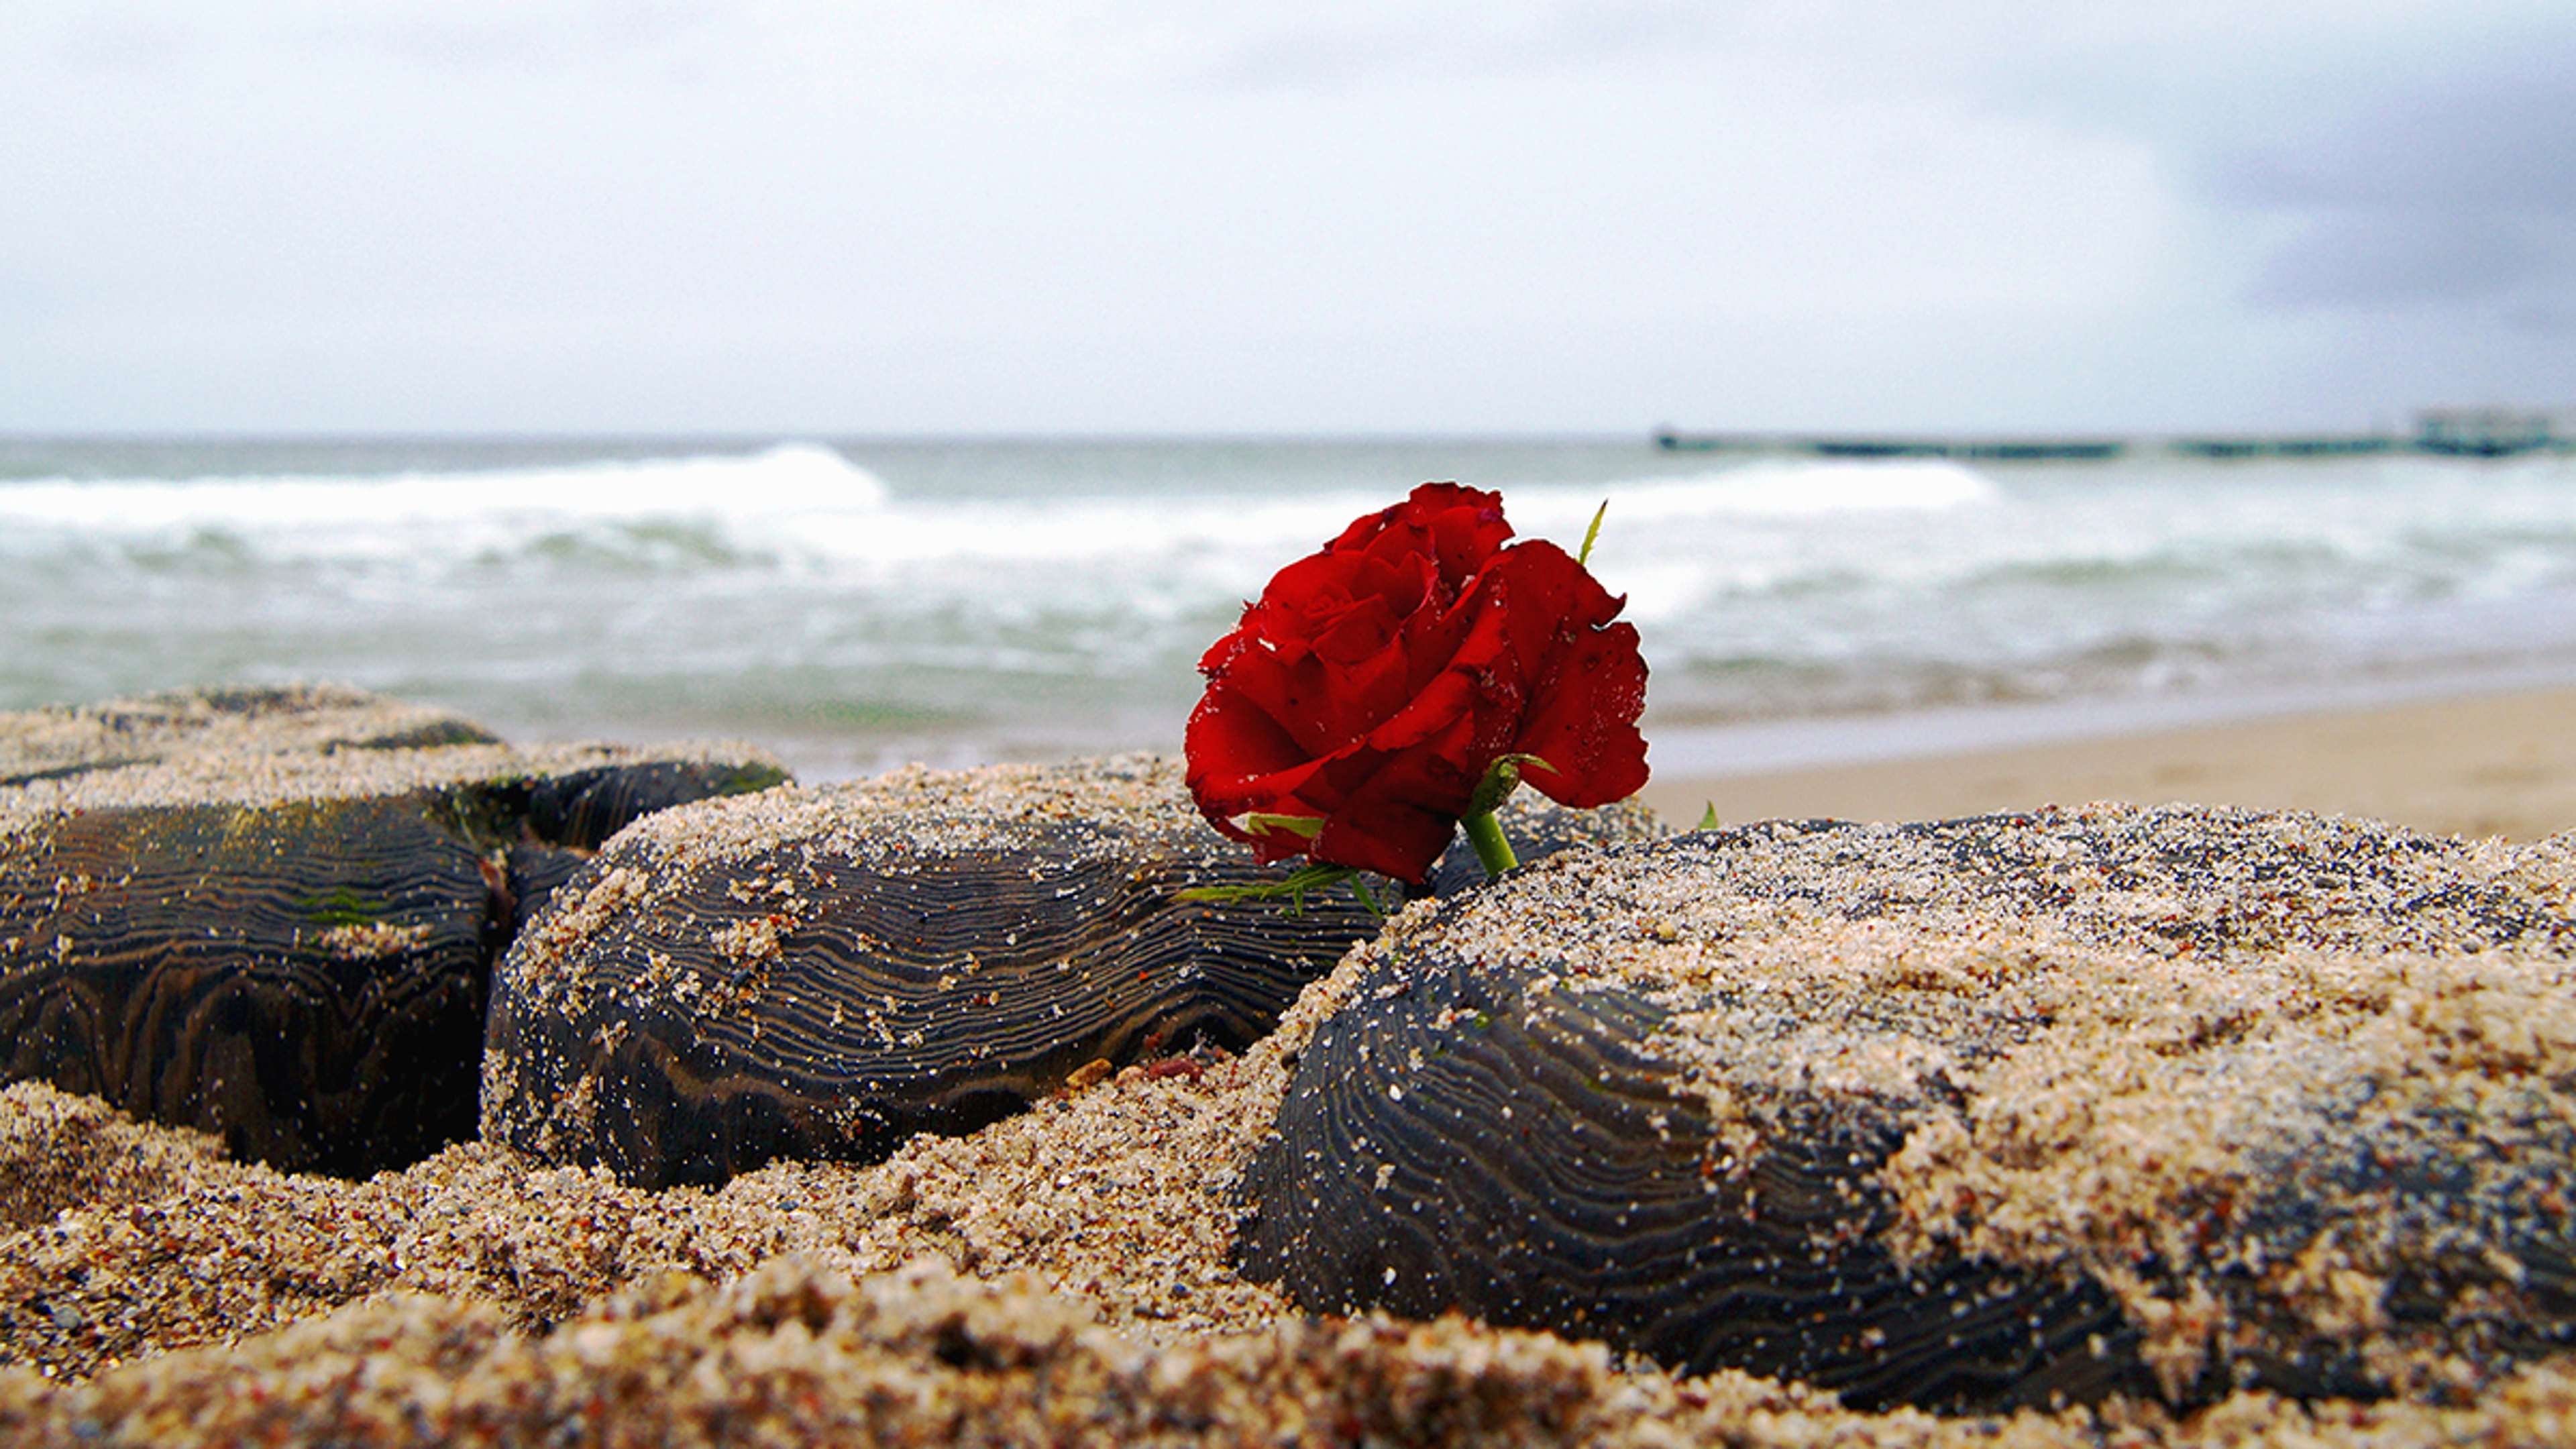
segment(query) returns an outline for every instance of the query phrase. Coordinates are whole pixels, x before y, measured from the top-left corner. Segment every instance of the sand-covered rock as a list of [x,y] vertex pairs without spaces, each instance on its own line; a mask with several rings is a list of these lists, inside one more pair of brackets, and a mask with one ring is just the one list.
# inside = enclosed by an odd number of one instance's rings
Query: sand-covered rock
[[[614,840],[516,942],[497,973],[485,1059],[484,1134],[553,1163],[609,1166],[621,1179],[649,1186],[721,1181],[782,1157],[874,1161],[919,1131],[968,1132],[1072,1083],[1152,1060],[1159,1070],[1200,1070],[1185,1054],[1237,1054],[1270,1030],[1299,991],[1380,926],[1379,905],[1344,886],[1288,898],[1188,899],[1188,893],[1275,884],[1289,875],[1212,831],[1189,800],[1178,763],[1144,755],[1058,765],[900,771],[871,781],[703,802],[643,821]],[[1531,849],[1544,853],[1585,835],[1654,833],[1643,812],[1576,813],[1550,806],[1517,815]],[[1399,888],[1378,880],[1373,899],[1391,907]]]
[[308,684],[192,689],[96,703],[0,713],[0,787],[176,758],[302,751],[323,753],[357,749],[404,749],[500,741],[481,726],[452,714],[342,685]]
[[1900,827],[1777,823],[1562,860],[1406,917],[1356,956],[1346,1002],[1305,1049],[1274,1140],[1250,1167],[1244,1269],[1317,1311],[1466,1312],[1495,1323],[1597,1335],[1686,1371],[1738,1368],[1836,1386],[1853,1402],[1975,1407],[2143,1395],[2189,1404],[2249,1385],[2300,1395],[2449,1395],[2557,1351],[2576,1335],[2576,937],[2563,850],[2460,845],[2368,823],[2236,811],[2108,808]]
[[[1408,907],[1382,945],[1354,951],[1245,1050],[1080,1080],[966,1136],[915,1136],[878,1164],[779,1161],[716,1186],[651,1190],[477,1140],[363,1181],[283,1173],[32,1082],[0,1094],[0,1262],[0,1441],[15,1443],[861,1442],[2124,1445],[2560,1442],[2576,1434],[2576,1362],[2550,1339],[2546,1245],[2567,1223],[2551,1108],[2568,1079],[2555,990],[2530,989],[2562,963],[2576,842],[2465,846],[2354,822],[2218,811],[2106,811],[1969,827],[1768,826],[1531,868],[1502,888]],[[2097,1285],[2136,1372],[2096,1404],[1934,1413],[1837,1405],[1830,1390],[1726,1369],[1694,1376],[1613,1352],[1598,1314],[1527,1332],[1452,1317],[1318,1316],[1237,1269],[1247,1184],[1300,1074],[1381,990],[1391,948],[1426,961],[1432,945],[1507,971],[1548,955],[1575,1006],[1623,993],[1673,1026],[1609,1062],[1666,1064],[1676,1138],[1695,1111],[1760,1175],[1769,1102],[1752,1089],[1790,1060],[1908,1132],[1859,1182],[1885,1253],[1903,1270],[1948,1257]],[[2314,1365],[2361,1365],[2292,1395],[2239,1384],[2250,1348],[2299,1334]],[[2356,1189],[2350,1145],[2395,1143],[2416,1154]],[[1426,1204],[1454,1241],[1487,1230],[1465,1197]],[[2373,1091],[2308,1097],[2320,1060]],[[2442,1162],[2458,1187],[2427,1193],[2409,1173]],[[1700,872],[1638,870],[1659,857],[1699,858]],[[1869,1048],[1895,1025],[1914,1040],[1894,1055]],[[2265,1143],[2311,1143],[2285,1165]]]
[[99,1096],[139,1116],[216,1133],[236,1155],[289,1167],[357,1174],[412,1161],[474,1131],[484,1004],[491,965],[526,911],[607,835],[634,817],[683,801],[775,784],[784,771],[747,745],[638,749],[445,742],[477,734],[441,716],[342,690],[207,693],[0,718],[0,753],[55,762],[0,790],[0,1079],[39,1079]]
[[2562,1442],[2576,1423],[2576,1379],[2558,1367],[2511,1374],[2474,1406],[2333,1405],[2323,1413],[2269,1396],[2241,1395],[2183,1423],[2150,1411],[1981,1419],[1848,1411],[1823,1392],[1732,1373],[1682,1381],[1619,1369],[1599,1345],[1442,1322],[1281,1320],[1260,1328],[1169,1344],[1146,1344],[1104,1328],[1082,1303],[1022,1274],[976,1281],[930,1258],[863,1279],[790,1255],[723,1286],[662,1274],[620,1291],[545,1334],[516,1336],[488,1305],[442,1296],[392,1294],[228,1348],[173,1353],[69,1387],[0,1367],[0,1438],[14,1445],[151,1446],[156,1449],[259,1443],[362,1445],[534,1444],[1023,1446],[1400,1444],[1425,1446],[1574,1445],[1645,1449],[1698,1444],[1935,1449],[2098,1449],[2102,1446],[2389,1445]]

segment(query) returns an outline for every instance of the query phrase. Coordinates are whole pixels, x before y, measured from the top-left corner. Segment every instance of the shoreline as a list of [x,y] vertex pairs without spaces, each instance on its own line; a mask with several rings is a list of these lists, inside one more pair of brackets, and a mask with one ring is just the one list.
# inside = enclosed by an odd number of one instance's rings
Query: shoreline
[[[1655,772],[1639,798],[1676,829],[1693,828],[1713,805],[1722,824],[1771,819],[1843,818],[1867,822],[1923,821],[2101,800],[2292,809],[2386,820],[2432,834],[2534,840],[2576,828],[2576,681],[2554,673],[2389,688],[2000,705],[1903,714],[1801,718],[1718,725],[1648,718],[1649,761]],[[1132,729],[1010,746],[941,733],[858,742],[752,732],[809,786],[849,782],[915,763],[941,770],[1107,756],[1140,750],[1178,759],[1177,724],[1168,740],[1140,740]],[[509,722],[501,730],[511,738],[579,735]]]
[[2495,836],[2526,842],[2576,828],[2576,685],[2560,684],[2388,703],[2319,707],[2202,722],[1742,770],[1723,768],[1721,731],[1682,741],[1683,767],[1655,776],[1640,797],[1678,829],[1694,826],[1711,807],[1726,824],[1773,818],[1915,821],[2114,799],[2147,806],[2178,802],[2299,810],[2382,819],[2436,835]]

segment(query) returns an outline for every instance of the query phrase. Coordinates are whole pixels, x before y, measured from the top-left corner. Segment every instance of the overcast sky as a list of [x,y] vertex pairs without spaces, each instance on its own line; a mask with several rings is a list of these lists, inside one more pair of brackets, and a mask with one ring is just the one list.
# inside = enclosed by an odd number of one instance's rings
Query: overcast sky
[[2565,0],[1587,0],[948,0],[725,4],[670,0],[14,0],[0,12],[0,429],[921,433],[1544,432],[1708,428],[2171,430],[2400,426],[2422,404],[2576,405],[2576,7]]

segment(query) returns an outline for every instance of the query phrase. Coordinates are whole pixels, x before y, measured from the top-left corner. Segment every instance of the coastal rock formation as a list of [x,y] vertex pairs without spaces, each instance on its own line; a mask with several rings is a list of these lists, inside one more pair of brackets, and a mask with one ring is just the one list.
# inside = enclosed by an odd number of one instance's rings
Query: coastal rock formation
[[[1181,901],[1180,892],[1280,880],[1199,819],[1173,762],[1136,758],[948,773],[914,769],[855,784],[700,803],[621,834],[519,939],[497,973],[485,1062],[484,1133],[553,1163],[604,1164],[630,1183],[719,1182],[779,1157],[875,1160],[917,1131],[968,1132],[1055,1091],[1129,1065],[1188,1052],[1236,1053],[1269,1030],[1299,990],[1382,924],[1378,912],[1341,886],[1290,900]],[[1644,812],[1578,813],[1543,805],[1514,816],[1538,853],[1591,837],[1637,838],[1657,829]]]
[[0,1080],[36,1079],[99,1096],[136,1116],[213,1132],[234,1155],[290,1169],[357,1175],[413,1161],[472,1131],[488,970],[525,906],[629,818],[682,801],[777,783],[784,773],[754,750],[633,751],[590,746],[514,751],[447,717],[342,690],[229,691],[0,718],[0,741],[18,782],[0,790]]
[[1852,1404],[1978,1409],[2134,1394],[2190,1405],[2248,1386],[2298,1395],[2445,1399],[2576,1340],[2576,920],[2571,920],[2569,837],[2529,848],[2436,841],[2388,825],[2222,809],[2098,807],[1924,825],[1770,824],[1567,858],[1404,915],[1333,977],[1269,1142],[1248,1168],[1239,1266],[1314,1311],[1469,1316],[1602,1340],[1689,1373],[1735,1368],[1834,1387]]
[[[30,1082],[0,1088],[0,1440],[34,1444],[425,1443],[459,1438],[950,1443],[975,1438],[1228,1444],[1286,1436],[1413,1443],[2049,1446],[2564,1442],[2576,1417],[2576,1356],[2558,1339],[2569,1040],[2558,973],[2576,880],[2576,836],[2527,848],[2435,842],[2381,826],[2232,812],[2104,810],[1920,827],[1766,826],[1548,865],[1400,916],[1387,940],[1416,960],[1441,943],[1512,978],[1551,958],[1575,1007],[1627,990],[1678,1022],[1694,1000],[1740,1028],[1674,1093],[1673,1137],[1715,1120],[1766,1196],[1797,1178],[1764,1164],[1762,1080],[1921,1114],[1861,1193],[1899,1270],[1976,1260],[1996,1284],[2094,1281],[2115,1321],[2101,1352],[2133,1390],[2087,1410],[1935,1415],[1905,1405],[1864,1409],[1802,1380],[1674,1372],[1627,1352],[1617,1315],[1575,1304],[1545,1333],[1466,1318],[1322,1317],[1234,1271],[1241,1191],[1291,1088],[1356,1001],[1395,1006],[1384,944],[1350,953],[1240,1056],[1123,1069],[964,1136],[917,1135],[879,1164],[781,1160],[716,1187],[652,1191],[476,1139],[356,1182],[232,1160],[217,1143]],[[1471,1174],[1453,1201],[1420,1194],[1399,1168],[1388,1188],[1415,1195],[1456,1256],[1501,1256],[1527,1229],[1492,1236]],[[1635,1215],[1562,1261],[1612,1279],[1669,1246]],[[1960,1358],[1947,1338],[1889,1339],[1887,1384]],[[1950,1298],[2001,1359],[2027,1352],[1984,1301]],[[1559,1135],[1534,1160],[1577,1193],[1593,1161]],[[2297,1398],[2235,1382],[2346,1384],[2395,1399]],[[1666,1031],[1634,1055],[1663,1073],[1696,1036]],[[1605,1048],[1606,1071],[1547,1084],[1570,1101],[1628,1070]],[[1873,1053],[1889,1024],[1929,1020],[1908,1049]],[[1749,1295],[1747,1318],[1827,1341]],[[1872,1400],[1870,1385],[1825,1357],[1818,1375]],[[2314,1372],[2341,1357],[2377,1378]],[[1853,1250],[1820,1234],[1799,1253]]]

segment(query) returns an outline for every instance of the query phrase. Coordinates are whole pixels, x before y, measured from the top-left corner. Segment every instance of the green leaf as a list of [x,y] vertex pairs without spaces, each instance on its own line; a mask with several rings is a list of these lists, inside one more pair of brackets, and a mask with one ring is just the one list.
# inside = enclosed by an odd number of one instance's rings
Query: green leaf
[[1175,893],[1174,900],[1221,904],[1288,897],[1288,915],[1302,915],[1306,894],[1349,882],[1357,899],[1374,914],[1383,918],[1387,913],[1367,887],[1358,869],[1309,863],[1278,880],[1246,885],[1195,887]]
[[1703,831],[1715,830],[1721,827],[1721,821],[1712,801],[1704,802],[1704,814],[1695,829]]
[[1357,871],[1352,871],[1349,876],[1349,884],[1356,898],[1373,914],[1383,919],[1389,913],[1368,886],[1365,877]]
[[1327,822],[1321,817],[1257,812],[1250,812],[1242,817],[1243,827],[1248,833],[1259,834],[1274,831],[1283,831],[1311,840],[1320,834]]
[[1598,536],[1606,513],[1607,503],[1606,498],[1599,507],[1587,531],[1576,560],[1579,566],[1588,565],[1588,560]]

